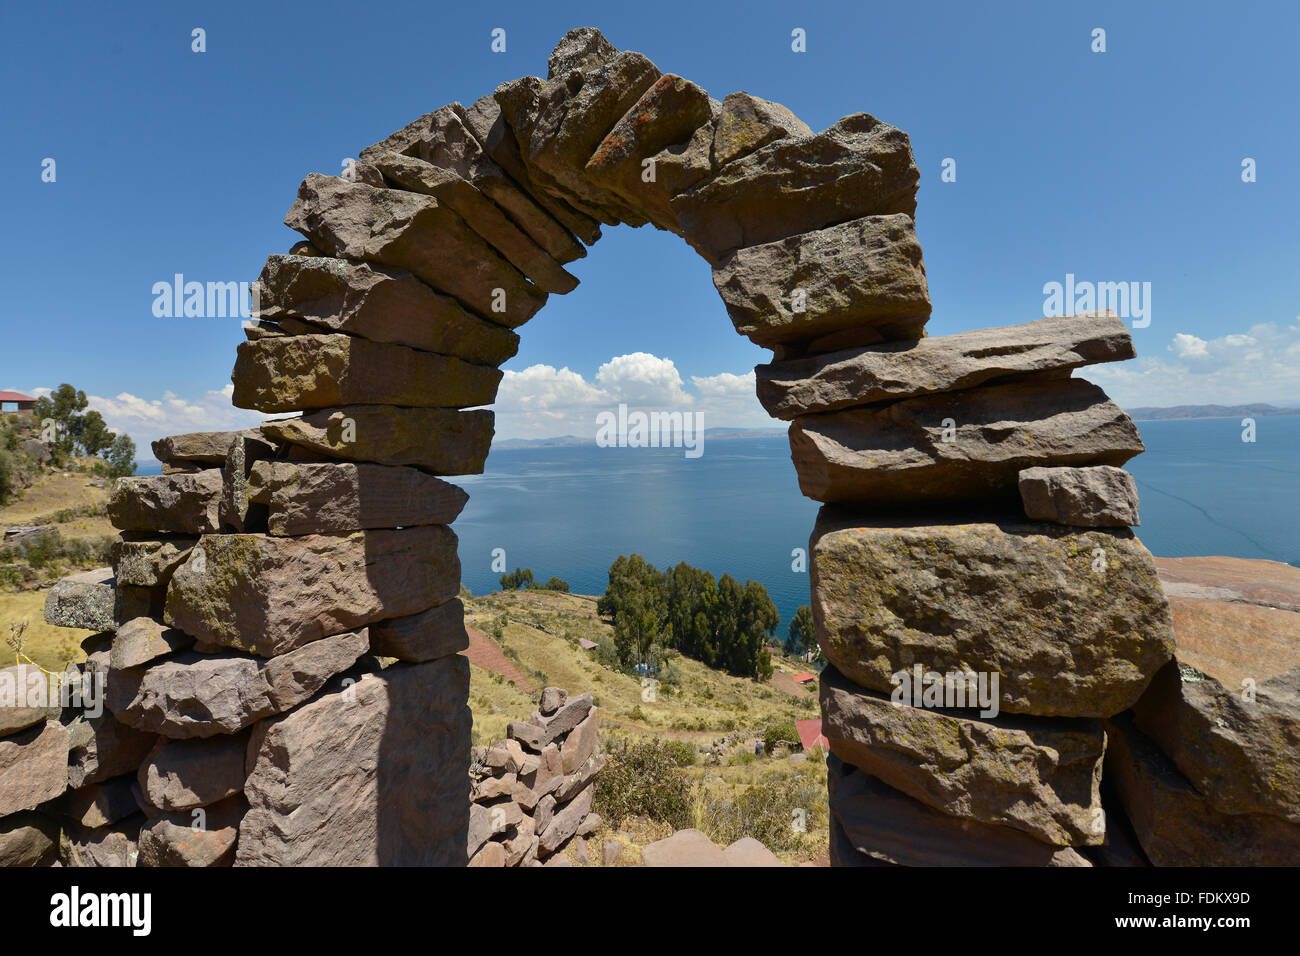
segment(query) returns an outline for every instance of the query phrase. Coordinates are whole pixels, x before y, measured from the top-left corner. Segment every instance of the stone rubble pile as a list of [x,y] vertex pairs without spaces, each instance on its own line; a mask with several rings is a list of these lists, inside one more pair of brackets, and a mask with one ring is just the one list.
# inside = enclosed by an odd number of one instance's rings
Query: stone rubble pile
[[570,698],[564,690],[550,686],[541,693],[538,709],[528,722],[515,721],[509,725],[507,739],[485,750],[473,769],[467,848],[470,866],[505,867],[570,864],[570,855],[580,862],[589,860],[585,838],[599,829],[603,821],[592,809],[596,777],[606,763],[605,755],[596,753],[598,713],[590,693]]
[[[1295,765],[1293,735],[1270,750],[1255,737],[1294,719],[1290,675],[1259,680],[1272,710],[1210,714],[1207,684],[1169,677],[1174,645],[1169,610],[1150,555],[1128,528],[1138,520],[1135,484],[1119,467],[1144,449],[1132,420],[1074,369],[1134,357],[1128,330],[1113,314],[1088,314],[925,338],[931,303],[914,219],[919,175],[906,133],[859,112],[815,133],[783,107],[743,92],[718,99],[586,27],[568,32],[549,57],[547,75],[510,81],[468,107],[452,102],[361,151],[344,177],[308,174],[284,221],[305,239],[267,262],[258,281],[260,310],[234,363],[234,404],[281,417],[244,432],[177,435],[154,444],[164,474],[119,481],[108,514],[122,533],[111,570],[73,577],[50,593],[49,622],[97,631],[75,680],[106,680],[107,709],[97,717],[29,708],[4,712],[0,754],[0,858],[44,860],[57,838],[65,864],[466,863],[544,861],[589,823],[591,701],[545,699],[534,722],[515,726],[469,797],[468,665],[453,522],[467,497],[443,477],[481,473],[493,435],[491,404],[524,322],[578,282],[565,268],[599,238],[601,224],[651,224],[680,235],[704,257],[735,329],[775,355],[755,371],[760,402],[789,428],[801,491],[824,505],[811,539],[813,608],[820,642],[832,665],[822,682],[823,719],[832,748],[832,849],[835,862],[1081,864],[1120,857],[1127,816],[1152,862],[1181,858],[1153,836],[1172,801],[1203,808],[1284,847],[1296,808],[1276,794]],[[900,673],[998,677],[996,716],[962,707],[892,705]],[[1226,783],[1198,748],[1209,738],[1251,782]],[[1139,731],[1163,746],[1178,770],[1154,772]],[[1231,828],[1201,834],[1224,855]]]

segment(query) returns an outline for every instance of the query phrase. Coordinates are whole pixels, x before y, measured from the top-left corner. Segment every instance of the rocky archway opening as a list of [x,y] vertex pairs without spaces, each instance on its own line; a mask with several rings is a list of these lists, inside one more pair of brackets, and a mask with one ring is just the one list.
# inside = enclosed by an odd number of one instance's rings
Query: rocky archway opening
[[[306,239],[286,255],[271,256],[260,278],[260,318],[241,345],[233,376],[237,406],[293,415],[236,436],[179,436],[159,443],[167,475],[124,482],[114,494],[113,518],[125,535],[117,573],[149,606],[143,615],[175,642],[141,652],[110,679],[110,709],[117,722],[159,741],[154,760],[182,779],[203,748],[247,754],[237,788],[222,787],[235,861],[250,864],[460,864],[491,839],[471,821],[466,793],[470,718],[454,522],[467,496],[444,478],[481,472],[493,438],[492,401],[523,324],[577,281],[565,268],[599,239],[602,224],[653,225],[681,236],[706,260],[735,329],[774,354],[758,371],[758,398],[775,418],[786,420],[802,493],[825,505],[811,537],[812,605],[829,668],[822,679],[823,730],[831,745],[832,860],[930,862],[939,844],[968,862],[1077,863],[1108,835],[1099,787],[1108,720],[1131,705],[1172,651],[1169,615],[1149,556],[1125,525],[1137,522],[1131,479],[1116,467],[1143,449],[1132,421],[1072,369],[1133,356],[1125,327],[1112,315],[1077,316],[939,338],[923,337],[930,306],[914,217],[919,176],[906,134],[862,112],[815,133],[783,107],[740,92],[718,102],[697,86],[583,28],[566,35],[549,58],[547,78],[515,79],[469,106],[446,105],[365,150],[344,177],[308,175],[285,221]],[[178,786],[158,810],[175,814],[193,807],[192,786]],[[916,691],[900,709],[890,701],[905,679]],[[538,742],[520,729],[520,754]]]

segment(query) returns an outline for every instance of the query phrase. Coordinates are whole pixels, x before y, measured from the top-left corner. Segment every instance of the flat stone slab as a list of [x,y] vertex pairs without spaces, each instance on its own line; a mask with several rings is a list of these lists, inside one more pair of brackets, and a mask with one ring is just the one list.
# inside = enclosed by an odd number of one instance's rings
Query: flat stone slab
[[189,654],[142,669],[117,673],[109,685],[109,706],[118,719],[134,728],[170,738],[191,738],[236,733],[263,718],[286,711],[313,696],[329,678],[351,667],[369,646],[365,630],[321,639],[268,661],[241,654]]
[[931,310],[921,248],[910,216],[903,214],[861,218],[800,235],[735,250],[713,269],[713,280],[737,331],[757,344],[769,348],[835,337],[851,337],[856,345],[897,339],[916,340],[922,335]]
[[524,323],[546,303],[546,293],[539,290],[448,207],[429,197],[400,190],[381,189],[320,174],[310,174],[301,184],[296,202],[285,217],[285,224],[306,236],[317,248],[331,256],[374,263],[409,271],[436,289],[452,296],[480,317],[512,329]]
[[312,412],[298,418],[265,423],[264,434],[278,442],[293,445],[330,458],[390,465],[412,465],[442,476],[482,473],[494,432],[494,414],[487,410],[460,411],[432,408],[404,408],[353,404],[337,409]]
[[1018,829],[1045,843],[1062,846],[1101,844],[1107,836],[1100,792],[1105,736],[1099,721],[1010,717],[978,718],[976,710],[945,710],[895,704],[889,695],[858,688],[831,666],[820,675],[820,698],[824,732],[835,755],[922,803],[951,816]]
[[299,319],[313,327],[359,336],[374,342],[388,343],[461,358],[474,364],[499,365],[518,352],[519,334],[473,315],[451,297],[436,292],[411,273],[332,257],[278,255],[269,257],[259,278],[260,317],[286,325],[289,319]]
[[1156,866],[1300,866],[1300,826],[1277,816],[1259,813],[1228,814],[1217,811],[1150,739],[1125,719],[1107,721],[1108,742],[1105,775],[1114,785],[1124,810],[1148,859]]
[[201,534],[215,532],[221,529],[219,513],[222,491],[222,471],[216,467],[195,472],[121,478],[115,482],[107,507],[108,517],[113,526],[123,531],[138,532],[171,532],[185,534]]
[[140,666],[165,655],[191,647],[194,642],[192,637],[148,617],[136,617],[120,625],[113,639],[109,660],[110,669],[118,670]]
[[503,372],[491,366],[471,364],[461,359],[341,334],[275,336],[239,344],[232,379],[234,383],[233,405],[268,412],[282,412],[356,404],[364,404],[458,408],[492,404]]
[[370,626],[371,650],[376,655],[417,663],[436,659],[461,652],[469,647],[469,638],[464,622],[464,608],[459,598],[454,598],[419,614],[376,622]]
[[458,594],[460,574],[455,535],[443,525],[415,528],[282,538],[259,534],[206,536],[175,574],[167,596],[165,620],[205,644],[238,648],[270,658],[322,638],[395,616],[417,613]]
[[713,265],[737,248],[765,243],[866,216],[903,213],[914,218],[919,177],[907,134],[863,112],[848,115],[818,134],[776,140],[722,167],[711,177],[671,201],[686,240]]
[[161,462],[176,465],[203,465],[214,466],[223,464],[230,446],[238,437],[248,434],[256,434],[256,429],[236,431],[221,431],[186,433],[166,437],[154,441],[151,446],[155,458]]
[[1064,525],[1082,527],[1119,527],[1139,525],[1139,502],[1135,479],[1121,468],[1105,465],[1089,467],[1039,467],[1022,470],[1019,475],[1018,484],[1026,515],[1031,519],[1052,521]]
[[138,770],[138,780],[143,796],[151,806],[163,811],[178,811],[207,806],[241,792],[247,775],[245,765],[249,734],[245,732],[234,735],[221,735],[205,738],[173,740],[161,739]]
[[1084,867],[1093,865],[1073,848],[1047,845],[1014,828],[984,824],[943,814],[893,789],[862,771],[845,772],[832,766],[831,773],[838,778],[831,786],[830,807],[832,817],[852,851],[880,862],[909,866],[949,866]]
[[826,354],[756,366],[756,394],[764,407],[774,417],[789,420],[803,414],[824,412],[924,395],[969,389],[994,379],[1048,372],[1065,372],[1085,365],[1131,359],[1136,354],[1125,322],[1112,313],[1104,312],[1041,319],[1021,324],[836,351]]
[[891,676],[922,664],[924,672],[998,674],[1000,711],[1043,716],[1107,717],[1131,707],[1174,651],[1170,614],[1149,553],[1128,529],[1070,530],[1054,524],[1010,521],[911,525],[908,519],[869,519],[823,507],[810,542],[812,596],[819,643],[830,662],[855,684],[888,694],[895,690]]
[[452,524],[470,497],[463,489],[413,468],[347,463],[296,463],[267,461],[254,464],[250,477],[250,499],[268,505],[268,530],[275,536],[294,536],[315,533]]
[[123,535],[113,544],[111,554],[113,569],[117,582],[125,586],[152,588],[167,582],[173,572],[198,540],[194,536],[141,537],[134,535]]
[[1300,612],[1300,577],[1292,565],[1271,561],[1213,556],[1181,558],[1156,558],[1156,563],[1165,591],[1169,597],[1199,597],[1279,608]]
[[789,429],[792,454],[802,494],[819,501],[882,504],[1017,500],[1019,471],[1038,466],[1121,465],[1145,448],[1131,419],[1096,386],[1078,378],[990,385],[967,391],[908,399],[883,406],[858,408],[798,418]]
[[466,704],[469,691],[469,664],[465,658],[455,655],[425,664],[399,664],[365,676],[350,687],[330,690],[306,705],[256,726],[249,746],[250,774],[244,789],[251,807],[241,823],[236,865],[290,866],[463,865],[467,862],[468,784],[471,715]]

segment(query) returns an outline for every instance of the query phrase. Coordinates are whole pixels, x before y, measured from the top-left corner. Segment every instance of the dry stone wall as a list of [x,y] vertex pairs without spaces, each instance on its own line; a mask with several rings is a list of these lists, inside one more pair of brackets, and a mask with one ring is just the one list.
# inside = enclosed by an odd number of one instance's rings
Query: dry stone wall
[[[774,354],[756,370],[759,401],[789,426],[792,456],[802,493],[824,504],[811,540],[812,601],[819,640],[831,664],[822,681],[822,709],[831,751],[832,860],[841,864],[931,863],[1085,865],[1097,859],[1196,863],[1207,842],[1232,861],[1263,861],[1264,850],[1222,850],[1236,832],[1294,863],[1295,803],[1276,796],[1276,765],[1294,768],[1294,745],[1222,745],[1255,785],[1223,785],[1196,757],[1198,735],[1220,736],[1201,692],[1168,670],[1175,649],[1169,611],[1150,555],[1132,533],[1138,499],[1122,464],[1144,449],[1132,420],[1074,369],[1134,356],[1125,325],[1110,313],[1072,316],[940,337],[924,336],[931,305],[914,221],[919,174],[905,133],[861,112],[816,133],[782,107],[742,92],[721,99],[584,27],[566,34],[549,58],[547,76],[516,79],[470,105],[447,104],[362,151],[344,177],[309,174],[284,220],[305,240],[268,260],[259,280],[260,312],[234,362],[234,403],[282,417],[247,432],[177,435],[154,444],[165,473],[118,483],[108,513],[122,533],[112,570],[65,580],[49,596],[48,621],[100,631],[70,681],[106,684],[104,713],[45,707],[0,709],[0,858],[13,863],[48,859],[56,841],[67,865],[522,863],[543,860],[590,823],[591,762],[577,763],[595,729],[589,701],[544,698],[537,716],[490,753],[470,792],[468,677],[454,522],[466,495],[443,478],[482,471],[494,431],[490,405],[523,323],[578,282],[565,268],[599,238],[602,225],[650,223],[681,236],[705,258],[735,329]],[[1175,802],[1192,819],[1232,821],[1170,850],[1156,823]],[[1230,723],[1256,734],[1295,718]],[[1179,723],[1160,722],[1158,708],[1182,708]]]

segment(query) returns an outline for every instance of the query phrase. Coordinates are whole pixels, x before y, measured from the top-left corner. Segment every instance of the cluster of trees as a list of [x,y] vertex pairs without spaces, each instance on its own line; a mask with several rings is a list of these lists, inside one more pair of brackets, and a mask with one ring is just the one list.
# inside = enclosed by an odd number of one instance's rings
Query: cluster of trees
[[821,651],[816,639],[815,623],[810,606],[800,606],[789,625],[787,639],[785,643],[786,652],[794,656],[802,656],[810,651],[817,651],[817,659],[821,658]]
[[71,457],[100,457],[105,463],[100,470],[109,477],[122,477],[135,474],[135,444],[128,435],[116,433],[109,429],[98,411],[88,411],[88,399],[84,392],[64,383],[48,395],[38,399],[33,409],[43,440],[47,442],[54,465],[61,466]]
[[707,571],[682,563],[663,573],[638,555],[620,556],[609,568],[609,586],[597,605],[599,613],[613,617],[616,652],[623,666],[643,664],[652,669],[665,657],[664,651],[669,648],[714,668],[766,681],[774,669],[766,647],[779,622],[779,615],[764,586],[749,580],[743,586],[728,574],[716,579]]
[[538,584],[535,580],[531,569],[521,569],[517,568],[512,572],[508,572],[500,577],[500,586],[502,591],[513,591],[521,589],[530,590],[540,589],[564,592],[570,592],[568,583],[553,575],[545,584]]

